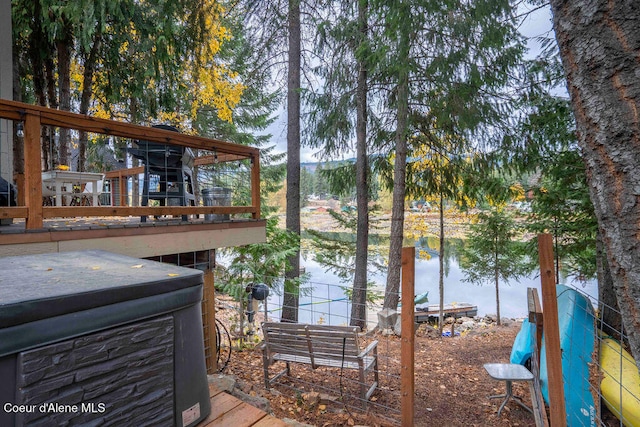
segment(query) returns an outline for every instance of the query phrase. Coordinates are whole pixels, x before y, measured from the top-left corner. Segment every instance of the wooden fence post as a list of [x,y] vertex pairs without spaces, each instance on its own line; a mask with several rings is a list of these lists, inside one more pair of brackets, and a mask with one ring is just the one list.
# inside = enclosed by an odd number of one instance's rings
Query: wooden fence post
[[536,329],[535,336],[535,350],[531,360],[531,370],[534,376],[534,380],[530,385],[530,392],[531,392],[534,416],[537,427],[549,427],[549,423],[540,385],[540,359],[543,329],[543,314],[538,293],[536,288],[527,288],[527,296],[529,316],[529,322],[534,325]]
[[566,427],[566,412],[562,371],[561,349],[560,344],[557,301],[552,236],[548,234],[538,234],[538,241],[542,291],[542,301],[544,312],[544,329],[547,369],[551,426],[556,427]]
[[415,278],[415,247],[406,247],[402,249],[402,282],[401,299],[402,303],[401,320],[401,402],[402,426],[409,427],[413,426],[414,422],[414,357],[415,335],[414,290],[415,286],[414,282]]

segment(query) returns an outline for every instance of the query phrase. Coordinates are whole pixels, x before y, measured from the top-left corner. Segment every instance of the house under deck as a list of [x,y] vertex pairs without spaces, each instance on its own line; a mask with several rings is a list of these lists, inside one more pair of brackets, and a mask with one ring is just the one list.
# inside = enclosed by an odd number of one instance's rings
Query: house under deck
[[[18,189],[17,206],[0,206],[0,257],[32,254],[100,249],[133,257],[157,260],[204,270],[205,287],[203,305],[203,317],[207,371],[216,372],[215,347],[213,272],[215,249],[264,242],[266,238],[266,221],[260,218],[260,184],[259,151],[255,148],[148,127],[101,119],[0,99],[0,118],[17,122],[25,134],[15,142],[24,148],[24,163],[13,172]],[[41,136],[45,126],[51,134],[62,128],[117,138],[128,143],[147,142],[197,153],[188,165],[193,171],[194,179],[188,192],[183,186],[181,194],[190,196],[181,201],[167,194],[163,200],[158,194],[171,191],[164,187],[154,193],[157,199],[139,190],[140,166],[118,172],[96,171],[90,173],[70,172],[70,176],[78,176],[77,182],[69,182],[62,192],[58,181],[56,189],[48,186],[45,180],[53,171],[43,171]],[[222,206],[204,202],[196,189],[229,187],[236,193]],[[95,188],[112,176],[110,194],[97,196]],[[104,178],[93,183],[93,199],[85,187],[86,177]],[[83,201],[75,206],[73,200]],[[144,191],[150,191],[147,183]]]

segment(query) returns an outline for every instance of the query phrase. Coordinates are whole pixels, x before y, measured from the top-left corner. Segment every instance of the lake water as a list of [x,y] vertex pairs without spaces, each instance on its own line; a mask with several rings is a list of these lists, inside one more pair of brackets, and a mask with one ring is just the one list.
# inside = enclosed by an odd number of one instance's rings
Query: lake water
[[[326,272],[324,267],[313,260],[313,256],[309,255],[300,261],[310,278],[306,286],[310,289],[309,293],[300,297],[299,321],[309,323],[327,322],[333,324],[348,323],[350,304],[340,283],[338,277],[330,272]],[[444,285],[444,303],[469,303],[478,307],[478,316],[496,313],[496,297],[494,284],[479,286],[464,281],[464,275],[455,258],[448,256]],[[518,281],[514,280],[507,283],[501,282],[499,287],[501,317],[514,318],[522,318],[527,316],[527,287],[537,288],[540,298],[542,298],[540,278],[534,274]],[[429,291],[429,304],[439,304],[438,282],[439,278],[439,264],[438,257],[433,255],[433,249],[429,251],[432,255],[428,260],[417,258],[415,264],[415,295]],[[577,288],[593,298],[597,297],[597,285],[595,280],[582,283],[570,278],[564,278],[563,283]],[[281,304],[281,295],[272,294],[269,299],[270,316],[278,317]],[[369,280],[375,282],[377,288],[384,290],[386,283],[386,274],[369,274]]]

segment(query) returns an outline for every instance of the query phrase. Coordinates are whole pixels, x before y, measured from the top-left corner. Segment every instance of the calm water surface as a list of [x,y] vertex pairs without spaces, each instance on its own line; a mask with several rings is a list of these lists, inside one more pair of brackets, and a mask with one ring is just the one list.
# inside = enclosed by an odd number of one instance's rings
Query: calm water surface
[[[338,277],[330,272],[326,272],[324,267],[313,260],[313,255],[308,255],[301,262],[309,276],[308,293],[300,297],[300,306],[299,321],[311,323],[326,322],[333,324],[347,323],[350,310],[350,305]],[[446,262],[444,285],[444,303],[469,303],[478,307],[478,315],[496,314],[496,294],[494,284],[479,286],[464,281],[464,274],[453,257],[449,257]],[[532,287],[538,289],[538,293],[542,298],[540,278],[534,274],[516,281],[501,282],[499,288],[501,317],[514,318],[522,318],[527,316],[527,288]],[[429,291],[429,304],[438,304],[439,300],[438,282],[439,274],[438,256],[433,256],[428,260],[417,258],[415,264],[415,295]],[[594,280],[583,283],[571,278],[564,278],[563,283],[576,287],[592,297],[597,297],[597,286]],[[272,294],[269,299],[270,316],[278,317],[282,299],[280,295]],[[378,289],[383,290],[386,284],[386,274],[369,274],[369,280],[375,282]]]

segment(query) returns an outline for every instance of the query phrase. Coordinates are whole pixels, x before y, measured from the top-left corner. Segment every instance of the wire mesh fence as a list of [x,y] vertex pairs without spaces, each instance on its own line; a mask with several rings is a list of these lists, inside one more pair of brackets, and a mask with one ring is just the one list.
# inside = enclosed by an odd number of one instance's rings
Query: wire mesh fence
[[[246,356],[231,355],[230,365],[235,373],[241,371],[254,387],[272,390],[301,402],[296,408],[303,408],[312,400],[329,402],[332,410],[338,407],[347,413],[364,412],[381,416],[390,424],[400,424],[404,413],[403,357],[408,353],[402,347],[399,313],[390,314],[382,311],[382,289],[369,290],[365,305],[355,306],[351,286],[303,280],[297,289],[288,288],[285,295],[283,281],[274,279],[270,294],[254,298],[255,285],[244,287],[234,297],[216,295],[216,321],[231,334],[230,342],[243,343],[238,349],[254,348],[249,364]],[[557,295],[562,352],[563,381],[568,425],[603,426],[634,425],[628,422],[637,412],[637,394],[632,387],[640,384],[633,359],[623,350],[626,339],[619,312],[581,289],[558,285]],[[542,353],[540,361],[532,357],[532,370],[541,379],[536,390],[549,403],[551,385],[546,370],[552,359],[547,361],[543,338],[541,351],[536,347],[534,353]],[[187,253],[165,257],[157,260],[208,270],[212,267],[212,254]],[[288,311],[297,313],[296,323],[287,323],[282,314]],[[206,317],[211,306],[205,300],[203,313]],[[265,337],[266,321],[271,329],[271,335]],[[219,314],[225,311],[234,312],[233,316]],[[218,358],[219,369],[227,366]],[[425,397],[425,389],[420,389],[417,394]],[[439,388],[453,386],[441,382]],[[233,365],[237,356],[241,364]],[[225,344],[224,349],[228,350],[232,344]],[[206,348],[212,350],[212,340]]]
[[[273,281],[278,283],[264,300],[249,298],[251,288],[240,301],[229,297],[222,303],[217,301],[216,320],[219,331],[224,332],[226,342],[221,347],[222,335],[218,334],[216,347],[225,351],[224,364],[218,355],[218,368],[223,370],[233,355],[229,352],[233,342],[257,343],[271,340],[274,344],[264,352],[256,351],[252,374],[252,381],[258,386],[300,399],[315,398],[337,404],[347,412],[372,412],[393,424],[400,424],[402,399],[400,314],[381,313],[382,290],[370,290],[365,305],[354,306],[352,291],[348,286],[304,280],[298,290],[287,289],[296,306],[286,306],[292,300],[285,297],[283,281]],[[603,301],[603,297],[587,293],[584,289],[558,285],[556,289],[558,305],[558,322],[562,355],[563,386],[567,421],[570,426],[622,426],[637,425],[640,420],[640,376],[634,360],[628,349],[628,335],[624,328],[621,311]],[[549,362],[543,336],[539,346],[534,338],[531,342],[533,349],[529,367],[539,379],[534,390],[539,396],[538,408],[550,403],[550,381],[547,372]],[[211,252],[194,252],[156,258],[160,261],[205,270],[213,268]],[[297,311],[297,324],[286,323],[282,317],[287,308]],[[232,316],[218,316],[221,303],[236,314]],[[203,309],[205,319],[213,305],[206,303],[211,294],[206,294]],[[265,322],[272,326],[272,335],[265,340],[264,328]],[[206,341],[206,350],[211,354],[215,343]],[[530,335],[535,338],[536,325],[530,323]],[[216,334],[205,334],[205,341]],[[380,330],[381,323],[389,326],[384,330]],[[365,325],[353,328],[349,325]]]
[[[271,326],[270,340],[274,343],[264,354],[262,379],[264,386],[292,396],[304,396],[315,395],[332,402],[341,404],[345,411],[373,412],[395,425],[400,423],[400,370],[400,338],[390,329],[383,332],[378,329],[378,313],[381,309],[382,300],[379,293],[370,294],[363,310],[354,309],[350,288],[341,285],[308,281],[301,285],[296,294],[298,319],[296,324],[287,323],[281,317],[287,306],[282,283],[272,290],[266,301],[241,302],[227,303],[227,307],[239,313],[250,314],[244,320],[244,329],[239,329],[238,325],[227,325],[235,339],[242,334],[247,340],[255,342],[264,340],[264,322]],[[365,313],[363,318],[352,317],[352,313]],[[365,328],[348,326],[365,324]],[[396,329],[401,322],[398,313]],[[254,322],[247,322],[249,316]]]
[[[569,286],[557,285],[558,321],[562,359],[562,378],[567,425],[576,426],[621,426],[640,425],[640,376],[635,362],[628,349],[628,337],[623,325],[622,316],[618,308],[608,304],[596,295],[589,294],[583,289]],[[546,360],[544,335],[539,349],[535,339],[531,340],[534,350],[530,361],[532,370],[540,379],[538,392],[545,402],[549,403],[550,393],[550,383],[547,371],[547,365],[552,362]],[[531,325],[531,334],[535,337],[535,326]]]
[[[594,392],[601,403],[601,416],[599,421],[603,424],[609,426],[640,425],[640,377],[636,363],[629,351],[627,332],[622,321],[622,314],[617,307],[600,300],[597,305],[599,315],[596,322],[595,347],[598,352],[598,357],[594,360],[598,367],[597,382],[595,382]],[[592,301],[596,301],[596,296],[588,296]]]

